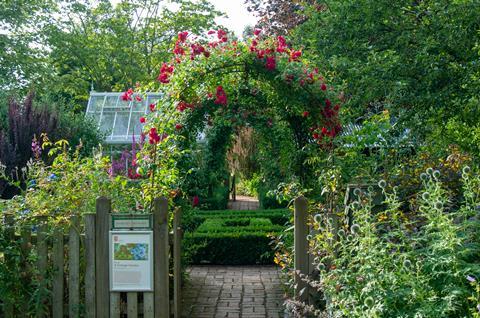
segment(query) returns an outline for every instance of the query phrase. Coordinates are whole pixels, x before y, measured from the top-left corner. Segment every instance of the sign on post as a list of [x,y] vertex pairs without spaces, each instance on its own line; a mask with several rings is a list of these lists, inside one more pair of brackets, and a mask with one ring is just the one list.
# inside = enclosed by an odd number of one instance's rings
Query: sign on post
[[112,229],[109,234],[110,289],[114,292],[153,291],[153,232],[151,229],[151,216],[137,216],[131,217],[127,215],[118,216],[112,215]]

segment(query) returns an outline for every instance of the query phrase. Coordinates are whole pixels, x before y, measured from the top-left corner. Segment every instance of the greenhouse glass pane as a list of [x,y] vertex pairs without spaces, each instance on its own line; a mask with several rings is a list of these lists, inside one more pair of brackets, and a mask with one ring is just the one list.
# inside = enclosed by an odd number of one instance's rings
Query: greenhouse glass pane
[[158,93],[147,93],[139,95],[141,98],[140,102],[136,99],[136,95],[132,96],[132,101],[124,101],[121,97],[123,93],[101,93],[96,92],[91,93],[86,116],[90,116],[98,122],[98,126],[101,131],[106,134],[106,138],[105,142],[110,143],[121,143],[125,144],[132,143],[134,134],[137,141],[140,139],[140,135],[144,127],[140,122],[140,118],[149,112],[149,105],[158,101],[163,96]]
[[112,135],[115,136],[121,136],[124,138],[128,137],[128,120],[129,120],[128,116],[124,116],[123,114],[117,113],[117,117],[115,121],[115,127],[114,127]]
[[100,126],[100,130],[105,133],[110,134],[111,134],[112,129],[113,127],[113,123],[115,115],[114,113],[104,113],[101,119]]
[[118,97],[119,96],[114,95],[112,96],[107,96],[106,98],[105,107],[112,108],[113,108],[117,107]]
[[103,104],[104,98],[104,96],[92,96],[89,104],[88,111],[89,113],[93,113],[100,112]]
[[136,136],[140,136],[141,132],[143,131],[143,127],[144,125],[140,123],[140,118],[145,115],[142,113],[132,113],[132,116],[130,130],[129,134],[135,134]]

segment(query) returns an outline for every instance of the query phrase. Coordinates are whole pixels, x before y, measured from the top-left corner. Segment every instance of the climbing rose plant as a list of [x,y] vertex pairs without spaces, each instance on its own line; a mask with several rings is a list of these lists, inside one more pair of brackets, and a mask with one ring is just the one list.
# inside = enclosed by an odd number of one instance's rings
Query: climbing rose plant
[[[138,172],[146,177],[154,178],[156,168],[171,168],[178,173],[178,166],[173,163],[173,153],[179,153],[190,148],[191,144],[195,142],[198,134],[204,132],[207,127],[219,122],[230,125],[233,129],[247,125],[253,126],[264,132],[269,130],[278,122],[285,122],[291,128],[297,149],[301,149],[307,145],[318,145],[319,150],[333,147],[333,140],[342,130],[339,118],[342,99],[316,67],[303,58],[302,50],[292,48],[287,39],[281,36],[274,38],[264,36],[261,30],[255,30],[253,38],[240,42],[233,39],[225,30],[210,30],[205,36],[196,36],[185,31],[178,34],[173,43],[171,58],[162,64],[155,82],[144,88],[146,90],[157,90],[164,93],[164,97],[155,104],[150,105],[150,114],[140,119],[145,129],[145,143],[136,163],[139,167]],[[124,92],[123,99],[130,100],[136,96],[132,89]],[[167,179],[170,186],[174,183],[168,176],[163,176],[164,185]],[[166,160],[162,165],[157,160]],[[170,188],[164,186],[163,190]]]
[[[161,90],[168,96],[162,102],[170,105],[172,110],[177,109],[175,130],[189,129],[185,124],[192,113],[199,112],[206,115],[197,119],[208,122],[209,117],[220,115],[234,121],[240,121],[239,117],[259,116],[267,126],[273,121],[273,109],[283,118],[301,118],[303,127],[308,128],[311,141],[323,145],[339,134],[341,130],[339,118],[341,99],[328,84],[317,68],[302,59],[302,51],[291,48],[285,38],[281,36],[274,38],[263,36],[261,30],[254,30],[254,37],[243,42],[239,42],[230,38],[225,30],[210,30],[205,37],[194,36],[185,31],[179,33],[173,48],[171,59],[162,64],[157,80]],[[127,91],[124,96],[131,96],[131,92]],[[257,95],[259,100],[253,101]],[[148,121],[142,117],[142,122]]]

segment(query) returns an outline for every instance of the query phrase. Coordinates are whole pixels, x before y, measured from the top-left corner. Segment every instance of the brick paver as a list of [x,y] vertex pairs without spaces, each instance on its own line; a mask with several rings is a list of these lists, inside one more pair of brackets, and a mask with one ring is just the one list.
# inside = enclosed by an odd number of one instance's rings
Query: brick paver
[[183,290],[183,310],[182,317],[195,318],[235,317],[240,318],[278,318],[283,317],[283,289],[279,277],[279,270],[273,266],[193,266],[188,269],[190,278]]
[[231,200],[230,200],[228,204],[228,208],[232,210],[254,210],[259,209],[259,203],[258,199],[252,197],[242,196],[237,195],[235,201]]

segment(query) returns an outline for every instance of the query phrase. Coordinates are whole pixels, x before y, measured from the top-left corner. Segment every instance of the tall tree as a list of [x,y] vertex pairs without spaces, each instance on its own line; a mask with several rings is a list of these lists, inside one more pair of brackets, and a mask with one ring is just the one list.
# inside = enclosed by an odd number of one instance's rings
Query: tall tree
[[293,29],[306,21],[308,17],[305,11],[309,5],[313,5],[317,2],[313,0],[245,0],[249,11],[258,15],[260,19],[257,24],[257,27],[263,29],[265,33],[270,34],[284,35]]
[[48,30],[49,46],[53,48],[50,57],[59,79],[52,88],[58,94],[81,102],[86,100],[91,87],[98,91],[123,90],[127,87],[134,86],[136,82],[147,83],[158,73],[161,64],[171,48],[172,40],[178,32],[187,29],[199,33],[215,26],[214,18],[221,14],[206,0],[193,2],[185,0],[179,0],[167,3],[161,0],[148,0],[122,1],[114,7],[108,0],[102,0],[96,5],[76,2],[71,5],[68,1],[62,9],[58,19]]
[[447,0],[400,0],[396,1],[382,0],[332,0],[312,5],[303,11],[309,16],[292,34],[292,40],[303,47],[306,55],[319,64],[328,65],[338,81],[336,85],[344,85],[349,101],[345,114],[355,120],[371,113],[387,110],[403,125],[396,125],[412,128],[415,136],[433,143],[458,143],[465,149],[480,153],[480,97],[478,93],[480,86],[479,44],[480,40],[480,0],[451,1]]

